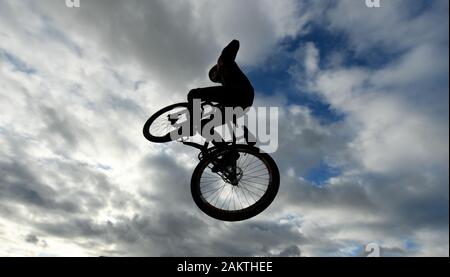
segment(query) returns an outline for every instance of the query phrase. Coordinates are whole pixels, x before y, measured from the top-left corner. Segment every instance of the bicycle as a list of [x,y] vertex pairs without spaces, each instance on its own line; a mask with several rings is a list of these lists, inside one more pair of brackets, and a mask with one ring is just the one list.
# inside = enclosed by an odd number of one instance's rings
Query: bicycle
[[[194,171],[191,180],[191,193],[194,201],[201,211],[216,219],[226,221],[239,221],[248,219],[261,213],[272,203],[278,191],[280,179],[278,167],[273,159],[268,154],[263,152],[252,143],[248,142],[248,135],[245,136],[246,144],[237,143],[234,131],[233,140],[215,145],[207,141],[203,144],[187,141],[183,139],[177,140],[188,146],[192,146],[200,150],[198,157],[199,162]],[[168,106],[155,113],[144,123],[143,134],[146,139],[155,143],[166,143],[174,140],[170,134],[178,131],[175,123],[183,120],[188,120],[189,110],[187,101]],[[214,109],[224,110],[220,105],[209,102],[202,102],[201,107],[202,119],[205,114],[205,108],[208,106]],[[190,135],[194,135],[192,129]],[[249,131],[245,127],[245,132]]]

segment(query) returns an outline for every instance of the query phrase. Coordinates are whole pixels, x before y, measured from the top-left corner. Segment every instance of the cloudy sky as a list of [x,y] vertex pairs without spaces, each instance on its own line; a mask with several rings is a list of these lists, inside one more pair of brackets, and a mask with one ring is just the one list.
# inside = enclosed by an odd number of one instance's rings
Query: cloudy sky
[[[230,0],[226,1],[188,0],[81,0],[81,8],[66,8],[64,0],[0,0],[0,256],[363,256],[364,245],[373,242],[382,246],[381,254],[391,256],[449,256],[449,2],[445,0],[381,0],[381,8],[367,8],[364,0],[314,1]],[[241,47],[237,60],[254,84],[257,106],[278,106],[280,111],[279,148],[273,156],[280,168],[281,178],[280,190],[273,204],[259,216],[243,222],[227,223],[209,218],[196,207],[190,195],[190,176],[196,164],[196,151],[175,143],[160,145],[147,142],[141,134],[142,125],[152,113],[168,104],[184,101],[189,89],[211,85],[206,74],[223,47],[233,39],[240,39]]]

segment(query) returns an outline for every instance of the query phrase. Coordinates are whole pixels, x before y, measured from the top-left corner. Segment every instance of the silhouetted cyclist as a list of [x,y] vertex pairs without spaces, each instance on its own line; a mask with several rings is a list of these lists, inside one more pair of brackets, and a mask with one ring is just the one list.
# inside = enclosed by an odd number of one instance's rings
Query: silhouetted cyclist
[[[207,87],[194,89],[189,92],[187,96],[191,112],[193,105],[193,99],[200,99],[201,101],[216,102],[223,107],[231,107],[233,108],[240,107],[245,110],[247,108],[252,106],[254,98],[254,89],[247,77],[241,70],[235,61],[240,45],[238,40],[233,40],[223,49],[216,65],[211,68],[209,72],[209,77],[212,82],[223,84],[221,86]],[[237,160],[240,155],[232,151],[222,157],[229,162],[222,164],[227,164]],[[254,136],[244,127],[246,140],[249,137],[254,138]],[[212,170],[214,172],[221,169],[215,165]],[[224,141],[221,142],[213,141],[214,145],[221,145]],[[208,119],[202,120],[202,127],[208,120]],[[243,116],[243,114],[236,114],[237,118]],[[223,123],[226,123],[224,119]]]
[[[201,210],[213,218],[226,221],[236,221],[248,219],[260,213],[269,206],[277,194],[280,183],[280,176],[278,168],[274,160],[256,146],[256,138],[250,134],[249,130],[243,124],[243,134],[246,144],[242,142],[236,131],[223,128],[220,134],[215,133],[213,128],[206,128],[199,131],[205,121],[212,118],[208,127],[220,127],[215,125],[231,120],[235,123],[233,127],[241,127],[242,120],[234,120],[248,112],[250,121],[250,111],[246,110],[253,104],[254,90],[249,80],[236,64],[235,59],[240,46],[238,40],[234,40],[224,48],[216,64],[209,72],[209,77],[213,82],[222,84],[219,86],[202,88],[191,90],[188,95],[188,110],[185,102],[170,105],[155,112],[146,122],[143,129],[144,137],[153,142],[159,143],[173,141],[178,141],[201,150],[198,156],[200,162],[196,167],[191,179],[191,191],[194,201]],[[229,113],[223,116],[220,122],[219,111],[224,111],[223,107],[233,107],[233,119]],[[200,133],[207,141],[198,143],[190,141],[189,137],[194,137]],[[207,106],[198,106],[197,99],[206,102]],[[226,134],[232,135],[232,139],[223,140]],[[214,146],[210,147],[211,140]],[[190,129],[188,134],[186,128]]]
[[217,86],[193,89],[188,94],[187,98],[192,108],[192,99],[200,99],[203,101],[216,102],[225,107],[240,107],[244,109],[252,106],[254,97],[254,89],[247,77],[241,70],[235,61],[240,44],[238,40],[234,40],[223,49],[216,65],[212,67],[209,73],[210,80],[215,83],[221,83],[221,86]]

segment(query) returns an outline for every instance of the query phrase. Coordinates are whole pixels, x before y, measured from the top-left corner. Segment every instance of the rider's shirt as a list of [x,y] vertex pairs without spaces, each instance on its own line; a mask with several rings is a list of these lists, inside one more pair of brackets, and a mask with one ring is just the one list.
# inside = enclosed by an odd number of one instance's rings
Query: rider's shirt
[[232,97],[240,98],[240,100],[248,102],[248,101],[253,102],[254,91],[253,87],[250,82],[246,76],[241,70],[235,61],[236,56],[239,49],[239,41],[233,40],[229,45],[224,48],[221,55],[218,60],[218,69],[221,80],[222,85],[227,88],[229,88],[230,93],[237,95],[229,95]]

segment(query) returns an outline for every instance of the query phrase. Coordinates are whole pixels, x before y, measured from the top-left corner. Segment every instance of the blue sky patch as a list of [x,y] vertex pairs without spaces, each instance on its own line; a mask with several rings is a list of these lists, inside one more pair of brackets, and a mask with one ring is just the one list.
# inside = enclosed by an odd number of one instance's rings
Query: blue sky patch
[[314,184],[318,186],[322,186],[326,184],[326,183],[329,179],[337,176],[340,174],[340,170],[338,168],[332,167],[322,160],[317,166],[313,168],[305,175],[305,179],[306,179]]
[[[290,67],[298,63],[294,58],[294,53],[297,48],[311,41],[310,39],[305,40],[301,39],[295,40],[290,39],[284,42],[284,48],[292,55],[288,56],[282,54],[276,53],[271,57],[268,58],[267,66],[252,70],[245,70],[256,91],[269,96],[277,94],[283,94],[286,98],[289,104],[305,106],[309,108],[314,116],[323,124],[327,124],[339,121],[343,119],[344,115],[331,108],[329,104],[321,99],[318,95],[311,92],[300,90],[292,76],[289,72]],[[277,61],[273,65],[271,61]]]
[[1,55],[2,55],[6,62],[7,62],[13,66],[15,71],[19,71],[27,74],[28,75],[34,74],[38,71],[29,65],[24,61],[18,57],[4,50],[0,50]]
[[410,238],[408,238],[404,240],[404,245],[406,249],[411,251],[415,251],[419,249],[419,245],[412,239]]

